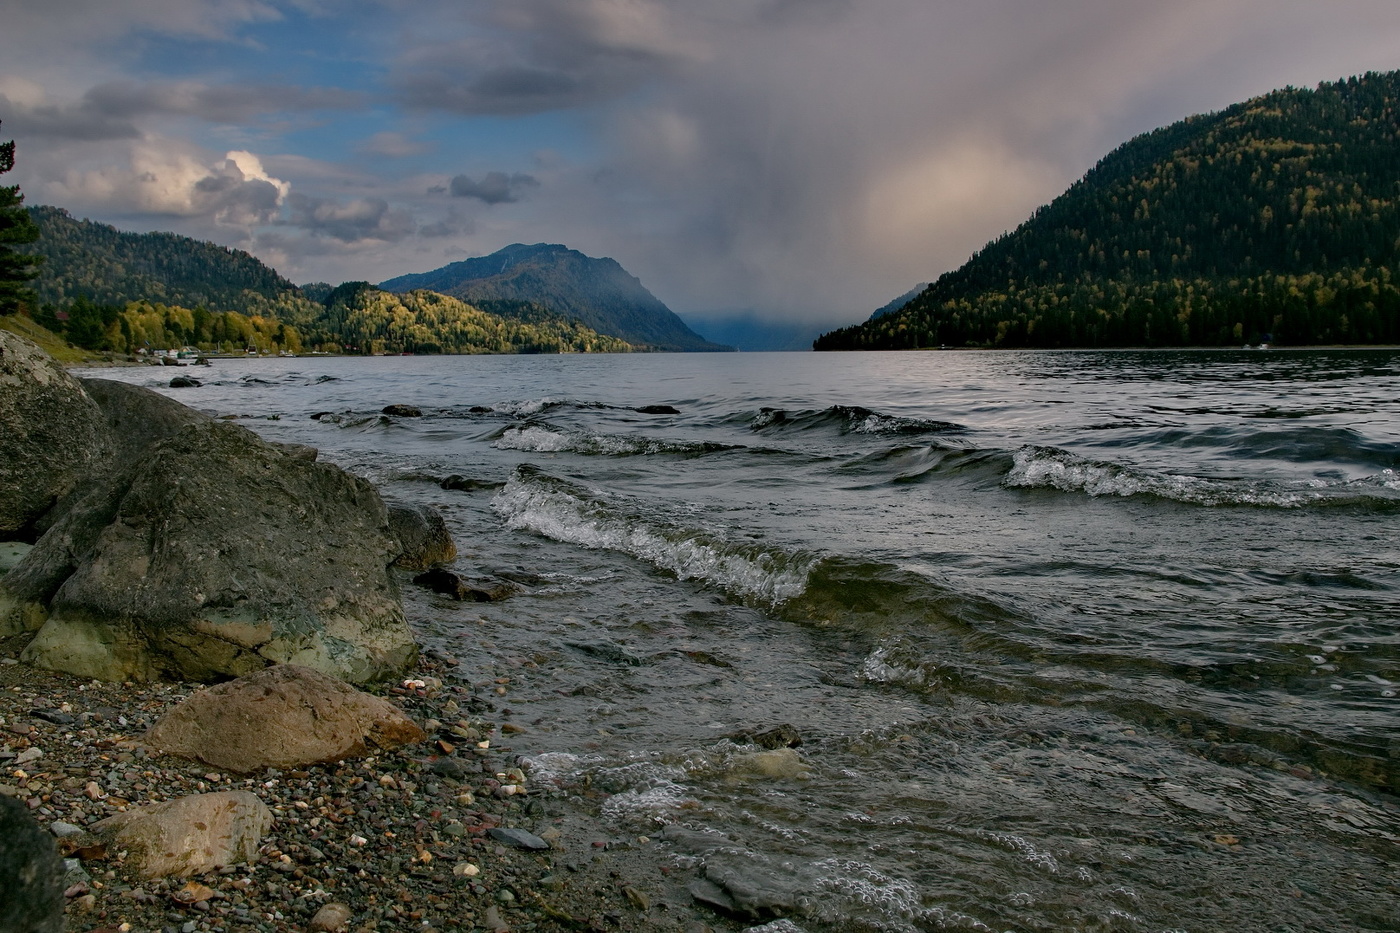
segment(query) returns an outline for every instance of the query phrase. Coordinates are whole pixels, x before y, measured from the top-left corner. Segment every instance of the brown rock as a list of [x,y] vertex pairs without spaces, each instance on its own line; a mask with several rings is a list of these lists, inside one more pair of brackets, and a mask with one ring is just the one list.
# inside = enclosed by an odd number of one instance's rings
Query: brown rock
[[103,836],[111,851],[125,851],[127,867],[142,878],[174,876],[185,877],[248,861],[256,856],[259,843],[273,822],[271,812],[254,794],[246,791],[228,791],[190,796],[125,812],[96,823],[90,828]]
[[348,906],[338,903],[329,903],[320,908],[311,920],[309,929],[321,933],[336,933],[336,931],[344,930],[352,917],[352,912]]
[[392,704],[311,669],[290,665],[278,665],[224,684],[200,690],[162,716],[146,735],[147,744],[171,754],[202,761],[219,768],[248,774],[270,767],[284,769],[366,755],[375,749],[386,749],[427,740],[424,731]]

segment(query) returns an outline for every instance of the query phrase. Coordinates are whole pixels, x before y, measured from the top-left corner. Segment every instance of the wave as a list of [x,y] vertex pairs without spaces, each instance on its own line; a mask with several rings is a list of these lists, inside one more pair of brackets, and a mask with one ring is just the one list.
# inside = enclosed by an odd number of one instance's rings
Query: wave
[[767,433],[835,429],[839,434],[908,435],[963,433],[967,428],[956,423],[888,415],[862,407],[839,405],[820,410],[806,410],[792,413],[776,408],[763,408],[755,415],[748,416],[748,425],[752,431]]
[[612,550],[641,559],[686,580],[696,580],[717,586],[738,599],[774,605],[803,592],[816,557],[727,539],[722,533],[695,528],[665,516],[643,515],[641,509],[590,491],[522,464],[492,501],[493,508],[509,528],[534,532],[555,540],[590,548]]
[[1322,505],[1363,505],[1379,508],[1400,508],[1400,478],[1393,469],[1355,480],[1331,482],[1319,481],[1305,485],[1286,485],[1264,481],[1236,481],[1196,477],[1091,460],[1058,448],[1027,446],[1013,453],[1013,466],[1002,481],[1007,487],[1044,488],[1083,493],[1093,497],[1114,496],[1120,497],[1151,496],[1195,505],[1294,508]]
[[507,427],[500,431],[492,446],[498,449],[534,452],[570,452],[588,455],[623,456],[669,454],[692,456],[743,448],[716,443],[676,441],[628,435],[609,435],[590,432],[570,431],[544,424],[527,424]]

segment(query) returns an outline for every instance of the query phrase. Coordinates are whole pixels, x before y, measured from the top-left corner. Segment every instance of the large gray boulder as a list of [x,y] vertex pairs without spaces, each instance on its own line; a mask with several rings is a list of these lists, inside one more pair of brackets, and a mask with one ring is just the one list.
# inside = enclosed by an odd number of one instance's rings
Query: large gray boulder
[[32,525],[108,456],[109,442],[104,420],[96,403],[84,392],[80,384],[37,346],[7,331],[0,330],[0,539],[32,538]]
[[224,680],[276,663],[293,662],[356,683],[393,675],[409,664],[417,653],[387,564],[397,555],[383,502],[369,482],[312,459],[307,450],[268,443],[240,426],[199,417],[172,425],[166,437],[142,451],[133,441],[132,461],[71,506],[0,585],[0,614],[25,627],[43,623],[23,659],[39,666],[103,680]]
[[0,580],[0,637],[38,629],[46,619],[46,606],[58,589],[90,555],[102,531],[114,520],[121,499],[142,467],[142,459],[151,447],[188,424],[211,421],[210,417],[143,387],[92,378],[78,380],[82,391],[96,404],[101,420],[106,458],[88,471],[68,494],[32,524],[35,531],[44,535],[44,549],[32,561],[22,562]]

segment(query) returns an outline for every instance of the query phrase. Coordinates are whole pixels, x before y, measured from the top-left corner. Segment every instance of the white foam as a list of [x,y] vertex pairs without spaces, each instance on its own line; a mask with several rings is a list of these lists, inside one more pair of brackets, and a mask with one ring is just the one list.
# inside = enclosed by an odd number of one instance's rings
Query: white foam
[[715,584],[737,596],[775,604],[803,593],[813,561],[774,553],[752,545],[733,544],[703,532],[651,522],[556,481],[552,482],[516,473],[493,500],[493,507],[510,528],[530,531],[556,540],[585,547],[618,551],[646,561],[683,579],[696,579]]
[[1015,453],[1013,466],[1003,482],[1009,487],[1054,488],[1069,492],[1082,492],[1094,497],[1107,496],[1128,497],[1145,494],[1200,505],[1262,505],[1280,507],[1296,507],[1318,500],[1320,493],[1299,494],[1263,484],[1243,484],[1133,468],[1117,464],[1092,461],[1055,448],[1023,447]]

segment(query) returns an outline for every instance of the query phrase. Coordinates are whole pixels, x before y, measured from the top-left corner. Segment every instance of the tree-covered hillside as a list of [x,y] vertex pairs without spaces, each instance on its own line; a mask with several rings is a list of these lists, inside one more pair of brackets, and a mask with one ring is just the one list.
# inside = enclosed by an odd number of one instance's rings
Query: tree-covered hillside
[[1053,347],[1229,345],[1266,340],[1290,345],[1400,342],[1400,73],[1372,74],[1310,89],[1284,89],[1217,113],[1189,119],[1130,141],[1100,161],[1084,178],[1014,231],[987,245],[962,267],[944,275],[898,311],[818,337],[815,349],[890,349],[946,346]]
[[322,345],[357,353],[496,353],[629,352],[633,347],[620,339],[599,334],[576,321],[564,319],[545,309],[512,303],[509,317],[490,313],[451,297],[424,290],[395,294],[362,282],[341,284],[325,298],[325,313],[316,321],[316,334]]
[[124,306],[127,302],[144,301],[222,312],[265,315],[304,326],[318,311],[316,304],[306,299],[297,287],[249,253],[170,233],[131,234],[106,224],[74,219],[65,209],[41,205],[29,210],[39,227],[40,237],[29,250],[45,259],[32,286],[40,303],[63,309],[81,297],[97,304]]

